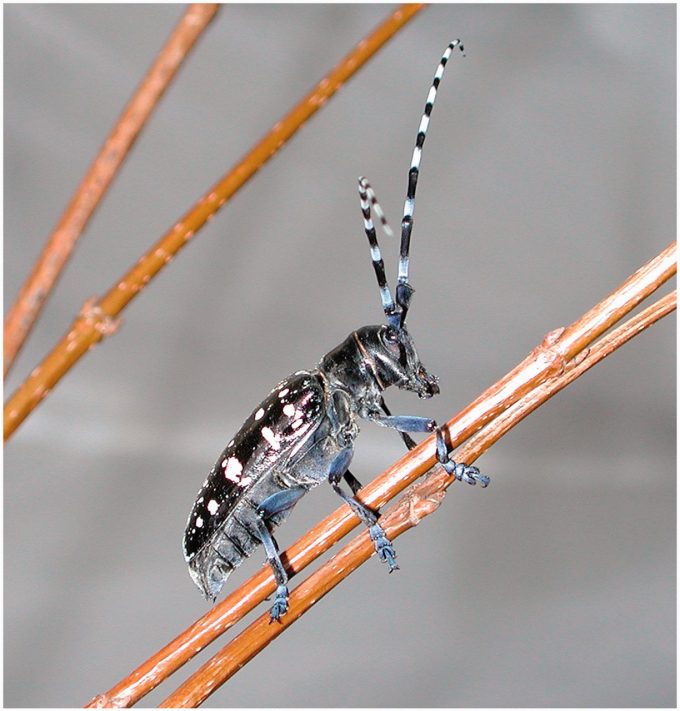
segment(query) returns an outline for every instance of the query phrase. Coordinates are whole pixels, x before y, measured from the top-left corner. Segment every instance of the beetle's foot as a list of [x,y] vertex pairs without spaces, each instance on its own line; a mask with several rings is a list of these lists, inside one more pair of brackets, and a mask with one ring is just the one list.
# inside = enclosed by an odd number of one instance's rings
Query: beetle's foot
[[390,573],[400,568],[396,562],[396,553],[391,543],[387,537],[384,530],[380,525],[376,523],[369,528],[370,536],[374,543],[375,549],[381,561],[387,563]]
[[289,592],[287,586],[283,585],[278,585],[273,605],[270,610],[270,624],[275,621],[281,623],[280,617],[286,613],[288,609],[288,598]]
[[482,475],[477,467],[467,465],[463,463],[457,463],[451,459],[446,462],[441,464],[447,472],[458,480],[473,485],[479,483],[482,488],[488,487],[490,479],[487,475]]
[[482,475],[477,467],[468,465],[463,463],[457,463],[453,460],[449,458],[447,449],[441,429],[442,428],[436,427],[436,446],[437,460],[449,475],[453,475],[458,480],[473,485],[479,483],[482,488],[487,487],[490,482],[490,477]]

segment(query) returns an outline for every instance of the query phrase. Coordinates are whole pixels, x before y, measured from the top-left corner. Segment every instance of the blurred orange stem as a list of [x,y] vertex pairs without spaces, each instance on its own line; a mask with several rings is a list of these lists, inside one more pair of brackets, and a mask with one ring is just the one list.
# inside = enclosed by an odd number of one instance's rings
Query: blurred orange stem
[[70,257],[78,239],[107,191],[129,151],[193,45],[216,15],[219,4],[193,4],[188,7],[114,126],[47,241],[30,275],[24,283],[4,322],[4,374],[6,375],[40,313],[53,287]]
[[68,332],[9,399],[4,409],[4,439],[8,439],[19,425],[84,353],[117,327],[116,317],[125,307],[219,209],[259,168],[263,166],[332,95],[424,6],[416,4],[401,5],[370,34],[358,43],[344,59],[298,104],[217,183],[146,253],[130,271],[100,299],[86,303]]

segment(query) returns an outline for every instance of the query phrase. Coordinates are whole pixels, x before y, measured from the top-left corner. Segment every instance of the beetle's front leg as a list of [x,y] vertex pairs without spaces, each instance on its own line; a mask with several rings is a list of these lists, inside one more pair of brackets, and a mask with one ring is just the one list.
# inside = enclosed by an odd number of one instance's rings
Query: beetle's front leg
[[459,481],[463,481],[474,486],[478,481],[482,488],[488,487],[490,479],[487,475],[482,475],[477,467],[468,465],[463,463],[457,463],[448,457],[448,451],[441,428],[437,425],[435,429],[436,435],[437,457],[438,461],[443,467],[447,473],[454,476]]
[[[417,444],[407,433],[403,432],[399,432],[402,439],[408,450],[413,449]],[[380,406],[383,411],[386,415],[391,416],[392,414],[385,402],[381,396],[380,401]]]
[[[490,477],[481,474],[477,467],[457,462],[449,458],[448,449],[441,429],[433,419],[418,416],[384,415],[373,412],[366,416],[372,421],[382,426],[395,429],[401,433],[406,432],[434,432],[436,436],[436,450],[437,460],[443,467],[447,473],[453,476],[458,480],[473,485],[479,482],[484,489],[490,482]],[[387,408],[383,404],[383,409],[388,412]]]

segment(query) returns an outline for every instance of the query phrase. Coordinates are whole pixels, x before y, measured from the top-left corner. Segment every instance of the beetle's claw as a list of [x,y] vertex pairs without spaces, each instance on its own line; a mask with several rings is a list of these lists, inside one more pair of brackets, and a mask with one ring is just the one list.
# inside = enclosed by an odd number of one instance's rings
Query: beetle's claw
[[288,612],[288,588],[284,585],[278,585],[274,602],[270,610],[270,624],[275,621],[281,623],[280,617]]
[[379,524],[375,524],[369,528],[370,536],[374,543],[375,549],[381,561],[387,563],[390,573],[400,568],[396,562],[396,553],[391,543],[387,537],[383,528]]
[[441,464],[447,472],[458,480],[473,485],[479,483],[482,488],[486,488],[490,484],[490,479],[487,475],[482,475],[477,467],[467,465],[463,463],[457,463],[451,459]]
[[450,459],[441,429],[442,428],[436,427],[436,446],[437,460],[443,467],[448,474],[454,476],[458,481],[462,481],[471,485],[476,485],[478,482],[482,488],[488,487],[490,479],[487,475],[482,475],[477,467],[468,465],[463,463],[457,463],[452,459]]

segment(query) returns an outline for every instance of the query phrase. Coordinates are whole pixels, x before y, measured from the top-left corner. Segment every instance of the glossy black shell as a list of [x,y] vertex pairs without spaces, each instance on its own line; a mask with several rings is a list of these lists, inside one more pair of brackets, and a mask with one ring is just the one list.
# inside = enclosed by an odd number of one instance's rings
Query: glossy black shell
[[[264,495],[286,487],[285,482],[276,480],[289,469],[290,462],[310,438],[322,419],[324,411],[324,389],[318,372],[298,371],[277,385],[268,396],[251,414],[222,453],[197,495],[184,535],[184,556],[190,567],[198,555],[201,559],[199,566],[205,568],[213,557],[211,548],[220,547],[220,534],[233,516],[243,510],[239,520],[249,519]],[[246,537],[240,546],[238,540],[234,541],[237,557],[244,558],[258,544],[247,521],[245,535],[253,538],[249,545]],[[201,582],[193,576],[197,583],[211,598],[213,593],[206,589],[205,581]]]

